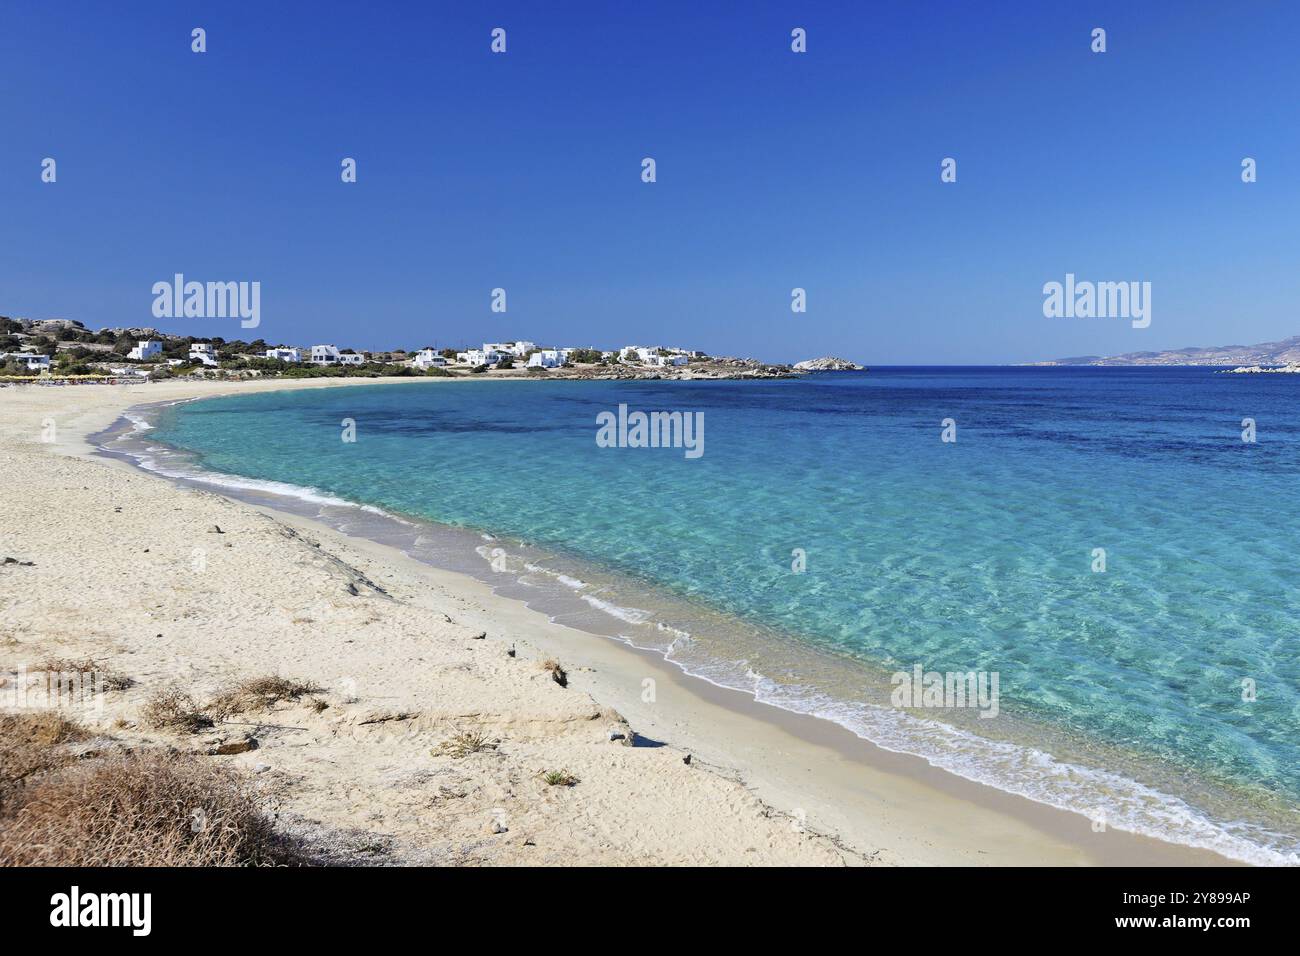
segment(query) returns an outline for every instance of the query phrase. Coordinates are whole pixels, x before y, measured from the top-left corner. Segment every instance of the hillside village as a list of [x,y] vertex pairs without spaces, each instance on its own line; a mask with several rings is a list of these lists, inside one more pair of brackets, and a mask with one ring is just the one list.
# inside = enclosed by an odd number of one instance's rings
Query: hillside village
[[35,320],[0,316],[0,378],[11,381],[37,378],[66,381],[144,381],[180,377],[241,378],[271,376],[289,377],[427,375],[555,376],[581,378],[769,378],[798,375],[791,366],[766,364],[754,359],[712,357],[701,351],[674,347],[629,345],[612,351],[588,347],[542,347],[531,341],[494,342],[463,350],[429,347],[370,352],[329,344],[302,345],[173,335],[150,328],[108,328],[93,332],[79,322],[66,319]]

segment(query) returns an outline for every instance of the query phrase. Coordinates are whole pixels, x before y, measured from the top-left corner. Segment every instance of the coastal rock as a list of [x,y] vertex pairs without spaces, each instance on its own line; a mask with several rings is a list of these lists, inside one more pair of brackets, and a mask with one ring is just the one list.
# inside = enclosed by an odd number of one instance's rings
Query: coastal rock
[[499,821],[494,819],[488,824],[487,831],[492,834],[498,834],[508,832],[508,828]]
[[819,358],[802,361],[795,364],[794,369],[804,371],[859,371],[865,368],[860,365],[839,357],[827,356]]
[[1300,374],[1300,364],[1292,364],[1282,367],[1266,367],[1258,365],[1238,367],[1226,371],[1229,373],[1260,374],[1274,373],[1289,374]]
[[258,743],[256,739],[251,737],[245,739],[222,744],[211,748],[206,752],[210,755],[233,755],[248,752],[258,748]]

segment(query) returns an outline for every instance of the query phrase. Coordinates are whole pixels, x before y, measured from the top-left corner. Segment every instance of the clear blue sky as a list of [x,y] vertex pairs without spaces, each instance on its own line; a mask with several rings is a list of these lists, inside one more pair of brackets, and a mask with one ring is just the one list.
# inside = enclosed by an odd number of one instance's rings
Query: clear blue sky
[[[1288,2],[710,3],[465,3],[5,2],[0,21],[0,315],[78,318],[90,326],[159,324],[171,332],[377,348],[527,338],[559,345],[661,343],[788,361],[831,352],[871,363],[1002,363],[1072,355],[1268,340],[1300,333],[1300,5]],[[260,280],[263,325],[250,335],[229,319],[153,320],[151,285],[178,272],[197,280]],[[1041,286],[1069,272],[1083,278],[1153,282],[1152,327],[1139,331],[1120,319],[1044,319]],[[340,182],[342,157],[358,159],[359,183]],[[490,54],[490,29],[507,29],[508,53]],[[808,54],[790,52],[792,27],[808,29]],[[1089,52],[1092,27],[1108,30],[1108,53]],[[1258,159],[1259,182],[1240,182],[1242,157]],[[790,312],[790,289],[807,288],[808,313]],[[939,162],[957,158],[958,183],[939,182]],[[192,27],[207,28],[208,53],[190,52]],[[39,182],[43,157],[58,160],[58,183]],[[489,292],[506,287],[509,312],[491,313]],[[657,159],[658,183],[640,182],[643,156]]]

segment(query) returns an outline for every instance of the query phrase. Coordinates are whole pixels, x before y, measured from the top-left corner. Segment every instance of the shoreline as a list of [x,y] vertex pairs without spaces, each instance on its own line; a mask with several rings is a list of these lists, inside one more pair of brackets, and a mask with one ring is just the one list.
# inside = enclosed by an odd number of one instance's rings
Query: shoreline
[[[559,625],[470,576],[436,569],[385,545],[336,531],[319,522],[272,508],[239,503],[285,526],[328,543],[330,552],[358,552],[374,565],[388,568],[409,585],[435,592],[456,604],[455,620],[491,632],[507,628],[518,640],[566,662],[575,687],[622,714],[639,734],[688,752],[726,777],[739,780],[763,801],[816,832],[833,833],[841,843],[875,863],[1213,865],[1233,862],[1214,853],[1113,830],[1094,834],[1087,818],[963,779],[914,757],[887,751],[826,720],[786,711],[686,674],[653,652],[637,650],[615,640]],[[94,455],[85,437],[104,429],[145,396],[150,402],[287,388],[442,381],[455,379],[361,380],[213,384],[201,383],[152,384],[140,390],[126,386],[99,386],[53,394],[79,399],[89,391],[123,391],[61,426],[60,449],[105,468],[105,456]],[[641,680],[652,673],[659,686],[659,702],[651,707],[640,700]]]

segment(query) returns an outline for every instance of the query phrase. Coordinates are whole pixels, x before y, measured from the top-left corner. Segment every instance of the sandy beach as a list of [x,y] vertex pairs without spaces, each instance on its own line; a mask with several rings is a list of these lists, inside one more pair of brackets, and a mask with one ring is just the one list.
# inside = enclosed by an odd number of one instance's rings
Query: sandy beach
[[[133,687],[105,694],[103,710],[81,718],[98,733],[128,747],[169,747],[201,753],[255,738],[256,750],[208,757],[250,773],[281,825],[336,863],[500,865],[1214,865],[1228,862],[1214,854],[1111,830],[1096,832],[1087,817],[1046,807],[936,770],[917,758],[888,753],[828,722],[784,712],[683,674],[654,655],[555,623],[471,578],[424,565],[385,545],[338,533],[322,524],[173,483],[93,453],[85,438],[109,426],[133,405],[260,390],[374,385],[374,379],[339,379],[0,388],[0,556],[32,563],[0,566],[0,674],[13,674],[47,657],[100,659],[136,681]],[[309,681],[322,689],[310,698],[235,717],[188,736],[147,730],[139,714],[150,693],[174,686],[203,701],[235,681],[269,674]],[[483,737],[487,749],[457,757],[442,746],[462,732]],[[392,387],[474,388],[466,379],[394,379]],[[543,775],[556,770],[577,778],[572,786],[549,786]],[[568,674],[563,688],[542,663],[557,660]],[[654,701],[641,697],[645,678],[657,682]],[[633,732],[639,746],[610,739]]]

